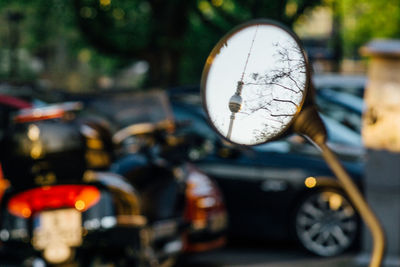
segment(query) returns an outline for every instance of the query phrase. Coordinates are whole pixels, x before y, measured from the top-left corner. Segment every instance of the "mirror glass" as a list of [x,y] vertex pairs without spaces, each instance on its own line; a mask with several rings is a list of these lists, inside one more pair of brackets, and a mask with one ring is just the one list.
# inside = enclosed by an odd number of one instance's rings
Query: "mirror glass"
[[233,143],[245,145],[254,145],[264,143],[275,138],[286,130],[296,115],[300,110],[304,101],[306,84],[308,75],[305,56],[302,48],[294,35],[282,27],[273,23],[261,21],[261,22],[249,23],[234,30],[222,39],[213,50],[207,60],[202,79],[202,86],[203,102],[210,121],[221,135]]

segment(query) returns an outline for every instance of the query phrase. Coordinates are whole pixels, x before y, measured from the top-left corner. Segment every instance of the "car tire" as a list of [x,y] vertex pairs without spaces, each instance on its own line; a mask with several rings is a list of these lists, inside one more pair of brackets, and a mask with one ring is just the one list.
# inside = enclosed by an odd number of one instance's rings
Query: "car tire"
[[335,256],[340,254],[352,247],[357,239],[359,228],[359,221],[358,216],[354,208],[342,191],[331,189],[320,189],[303,197],[295,210],[293,221],[294,221],[294,232],[297,240],[304,249],[318,256],[327,257]]

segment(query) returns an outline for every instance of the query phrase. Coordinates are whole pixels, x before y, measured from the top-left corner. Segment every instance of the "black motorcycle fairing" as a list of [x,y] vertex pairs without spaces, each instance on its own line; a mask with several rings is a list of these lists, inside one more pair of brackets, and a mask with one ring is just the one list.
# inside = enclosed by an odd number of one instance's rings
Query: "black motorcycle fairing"
[[129,155],[120,162],[114,164],[112,170],[122,175],[138,190],[142,205],[141,205],[143,213],[147,218],[149,222],[153,222],[157,220],[173,218],[182,216],[180,211],[183,209],[184,201],[184,192],[182,182],[176,179],[173,172],[173,169],[168,166],[150,164],[146,157],[138,155]]
[[2,164],[4,175],[11,183],[14,187],[25,188],[29,188],[37,186],[54,184],[67,181],[72,182],[80,181],[86,168],[85,155],[85,144],[82,136],[77,129],[74,123],[57,123],[57,121],[48,120],[31,123],[23,123],[15,124],[13,128],[6,132],[5,136],[1,144],[2,150],[0,158]]

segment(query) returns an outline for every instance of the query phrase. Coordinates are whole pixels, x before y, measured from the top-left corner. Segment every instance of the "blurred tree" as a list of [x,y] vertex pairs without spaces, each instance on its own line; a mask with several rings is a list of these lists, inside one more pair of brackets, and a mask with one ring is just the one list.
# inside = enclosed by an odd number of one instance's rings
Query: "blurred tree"
[[147,86],[167,86],[185,83],[198,83],[206,57],[220,37],[236,25],[254,18],[267,18],[280,21],[290,27],[305,10],[319,4],[322,0],[168,0],[76,0],[72,1],[58,0],[14,0],[12,1],[0,1],[0,16],[9,10],[18,11],[24,14],[25,18],[22,24],[21,41],[20,45],[43,60],[46,68],[65,76],[65,68],[75,71],[84,63],[91,64],[93,70],[100,69],[102,73],[107,72],[111,74],[137,60],[145,60],[149,65]]
[[255,18],[266,18],[278,20],[291,27],[296,20],[306,9],[319,4],[321,0],[273,0],[267,1],[251,0],[172,0],[168,1],[158,0],[136,0],[128,1],[106,0],[74,0],[75,7],[78,18],[79,25],[86,38],[100,51],[122,57],[128,57],[147,61],[150,67],[149,84],[163,86],[175,85],[181,83],[197,83],[200,77],[203,64],[210,50],[220,37],[233,27],[245,21]]
[[[27,72],[30,79],[39,77],[53,82],[50,86],[71,89],[70,84],[76,84],[76,90],[89,89],[96,85],[96,76],[107,74],[113,75],[117,69],[126,65],[130,60],[105,56],[98,52],[83,38],[76,24],[75,13],[72,2],[61,0],[14,0],[12,1],[0,1],[0,20],[7,22],[9,14],[17,13],[23,15],[23,20],[19,22],[18,32],[14,29],[17,25],[9,25],[9,23],[0,23],[0,77],[9,81],[26,81]],[[12,77],[11,73],[16,73],[15,68],[19,69],[18,76]],[[19,60],[21,64],[13,64],[14,60]],[[15,41],[17,33],[19,38],[18,45]],[[7,59],[13,57],[12,61]]]
[[342,26],[343,30],[342,34],[342,38],[344,45],[344,52],[346,57],[353,57],[358,55],[358,49],[370,40],[374,38],[400,38],[400,27],[398,26],[400,23],[400,0],[389,0],[385,1],[377,0],[342,0],[340,1],[336,0],[339,6],[338,10],[342,19]]

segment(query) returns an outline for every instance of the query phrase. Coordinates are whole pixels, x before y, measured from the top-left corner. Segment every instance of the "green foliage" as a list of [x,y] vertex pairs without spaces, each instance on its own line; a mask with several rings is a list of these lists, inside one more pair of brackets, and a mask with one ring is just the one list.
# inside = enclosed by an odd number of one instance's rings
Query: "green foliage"
[[358,54],[358,49],[369,41],[375,38],[400,38],[400,0],[342,0],[340,1],[336,0],[340,5],[339,11],[343,20],[342,31],[345,56],[350,57]]
[[[83,68],[88,71],[86,66],[90,66],[88,77],[104,74],[113,75],[136,60],[146,60],[150,66],[148,85],[165,86],[190,83],[195,84],[199,82],[203,65],[208,54],[218,39],[233,27],[250,19],[263,18],[278,20],[290,27],[305,10],[319,4],[321,0],[171,0],[18,0],[0,2],[0,15],[3,19],[9,11],[17,11],[23,14],[25,18],[20,24],[21,36],[19,47],[26,49],[34,56],[44,60],[46,70],[62,72],[68,69],[79,72]],[[0,26],[0,46],[4,48],[8,46],[7,33],[7,26]]]

